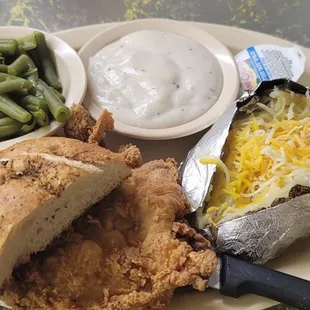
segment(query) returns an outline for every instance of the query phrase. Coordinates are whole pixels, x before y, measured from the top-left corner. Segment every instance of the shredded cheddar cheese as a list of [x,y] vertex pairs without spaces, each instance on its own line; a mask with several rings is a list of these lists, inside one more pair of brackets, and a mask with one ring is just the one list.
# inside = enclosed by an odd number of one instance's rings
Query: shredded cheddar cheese
[[268,105],[257,103],[260,109],[239,120],[234,122],[227,141],[228,149],[225,153],[223,161],[218,158],[209,157],[200,159],[203,164],[216,164],[218,168],[215,174],[211,196],[208,205],[206,217],[207,221],[217,225],[227,220],[242,216],[248,212],[270,207],[273,201],[282,197],[287,197],[291,188],[298,184],[310,187],[310,100],[305,96],[296,94],[293,96],[289,93],[275,90],[271,95],[271,101]]

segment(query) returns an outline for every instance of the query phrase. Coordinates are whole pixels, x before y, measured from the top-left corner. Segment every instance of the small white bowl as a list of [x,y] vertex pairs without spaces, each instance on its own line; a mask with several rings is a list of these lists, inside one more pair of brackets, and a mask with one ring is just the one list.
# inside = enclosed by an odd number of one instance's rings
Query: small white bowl
[[[223,87],[220,95],[217,101],[206,113],[194,120],[182,125],[163,129],[147,129],[128,125],[115,120],[115,131],[124,135],[136,138],[151,140],[164,140],[178,138],[193,134],[202,130],[212,125],[233,101],[235,100],[239,90],[239,76],[237,67],[233,57],[229,50],[223,44],[206,32],[188,24],[176,21],[163,19],[144,19],[122,24],[104,31],[94,37],[83,46],[79,52],[81,58],[87,70],[90,58],[98,52],[105,46],[115,41],[128,34],[141,30],[155,30],[169,32],[188,37],[198,42],[210,51],[216,58],[222,71],[223,79]],[[88,109],[92,118],[97,119],[103,109],[91,100],[88,93],[84,102],[84,106]]]
[[[9,27],[0,27],[0,39],[16,39],[30,34],[34,31],[40,31],[45,34],[48,46],[54,59],[59,79],[60,79],[63,87],[63,93],[66,98],[65,104],[70,108],[75,104],[81,104],[85,96],[87,85],[86,73],[82,62],[75,50],[62,40],[51,34],[35,29],[24,27],[7,26]],[[29,139],[37,138],[53,134],[56,130],[60,129],[64,124],[53,120],[50,125],[42,127],[30,133],[20,137],[0,142],[0,149],[4,149],[18,142]]]

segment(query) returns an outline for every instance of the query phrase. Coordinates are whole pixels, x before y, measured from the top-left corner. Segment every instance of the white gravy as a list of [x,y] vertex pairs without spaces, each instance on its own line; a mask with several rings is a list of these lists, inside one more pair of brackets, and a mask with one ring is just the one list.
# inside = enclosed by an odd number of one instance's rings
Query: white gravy
[[123,123],[144,128],[151,128],[155,129],[166,128],[184,124],[197,118],[209,110],[217,100],[222,90],[223,80],[221,69],[215,57],[204,47],[192,39],[171,33],[158,31],[145,30],[130,34],[106,46],[90,59],[88,71],[90,98],[97,104],[113,113],[114,119]]

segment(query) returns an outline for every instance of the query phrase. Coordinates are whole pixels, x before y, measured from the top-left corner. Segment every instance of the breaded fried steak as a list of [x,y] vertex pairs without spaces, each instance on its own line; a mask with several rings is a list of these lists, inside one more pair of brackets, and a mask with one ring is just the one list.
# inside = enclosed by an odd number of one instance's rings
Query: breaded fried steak
[[177,222],[188,210],[187,200],[177,180],[178,176],[174,161],[170,160],[166,162],[158,160],[146,164],[134,170],[127,180],[101,203],[91,209],[91,211],[74,222],[71,230],[66,232],[48,249],[32,258],[31,262],[17,269],[12,279],[5,284],[2,298],[15,309],[91,309],[114,310],[162,309],[171,299],[174,289],[181,286],[192,285],[195,289],[202,290],[206,289],[209,277],[216,267],[217,261],[216,255],[210,248],[209,242],[183,222]]

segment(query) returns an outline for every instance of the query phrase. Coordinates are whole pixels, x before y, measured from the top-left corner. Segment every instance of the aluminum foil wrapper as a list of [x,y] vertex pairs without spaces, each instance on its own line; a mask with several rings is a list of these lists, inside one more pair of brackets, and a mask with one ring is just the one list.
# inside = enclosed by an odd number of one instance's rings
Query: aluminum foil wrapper
[[[310,235],[310,194],[306,194],[292,199],[282,204],[247,215],[221,224],[216,230],[205,228],[215,241],[215,245],[218,252],[223,253],[228,253],[240,256],[256,263],[264,263],[278,255],[298,239]],[[198,160],[204,155],[221,157],[231,125],[239,111],[249,111],[253,110],[257,107],[256,103],[263,100],[276,87],[282,90],[292,91],[301,94],[306,94],[309,90],[300,84],[284,79],[270,81],[263,81],[252,93],[246,93],[238,100],[226,111],[188,154],[180,169],[182,181],[182,185],[191,202],[191,212],[198,211],[198,208],[203,208],[206,198],[211,191],[213,177],[216,170],[216,166],[212,164],[204,165]],[[202,217],[201,212],[197,212],[197,221],[200,222]]]

